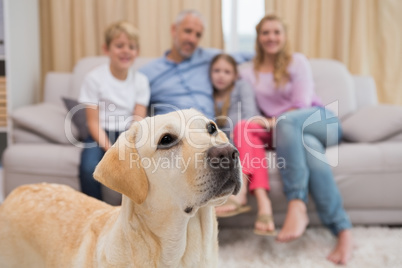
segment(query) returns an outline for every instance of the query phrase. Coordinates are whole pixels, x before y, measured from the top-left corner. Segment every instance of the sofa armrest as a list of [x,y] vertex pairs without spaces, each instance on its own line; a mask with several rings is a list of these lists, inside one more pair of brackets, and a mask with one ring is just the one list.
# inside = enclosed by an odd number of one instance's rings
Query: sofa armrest
[[[15,127],[18,128],[24,129],[52,142],[62,144],[71,144],[73,141],[78,140],[78,129],[72,124],[67,124],[66,126],[66,119],[68,123],[67,110],[63,105],[57,105],[50,103],[38,103],[40,104],[30,105],[16,109],[11,115]],[[73,137],[76,140],[72,140]]]
[[355,87],[357,109],[368,106],[377,105],[378,101],[376,87],[374,79],[370,76],[363,76],[353,75],[353,79]]
[[400,132],[395,135],[391,137],[386,140],[388,142],[402,142],[402,132]]
[[19,126],[15,126],[15,127],[12,132],[12,142],[15,143],[28,143],[33,144],[31,143],[38,144],[48,143],[52,142],[50,141],[41,135],[29,130],[23,128]]
[[49,72],[46,76],[45,82],[44,95],[44,102],[62,106],[64,106],[62,99],[62,97],[68,97],[71,95],[72,79],[72,73],[56,72]]

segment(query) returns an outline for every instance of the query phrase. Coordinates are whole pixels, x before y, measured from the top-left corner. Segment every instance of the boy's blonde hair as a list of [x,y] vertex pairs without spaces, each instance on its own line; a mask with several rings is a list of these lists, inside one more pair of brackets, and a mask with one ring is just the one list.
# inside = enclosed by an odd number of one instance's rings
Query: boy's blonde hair
[[130,23],[126,21],[118,21],[108,26],[106,30],[105,31],[105,43],[107,48],[108,48],[113,39],[122,33],[125,33],[129,39],[135,41],[138,48],[139,44],[139,33],[137,29]]

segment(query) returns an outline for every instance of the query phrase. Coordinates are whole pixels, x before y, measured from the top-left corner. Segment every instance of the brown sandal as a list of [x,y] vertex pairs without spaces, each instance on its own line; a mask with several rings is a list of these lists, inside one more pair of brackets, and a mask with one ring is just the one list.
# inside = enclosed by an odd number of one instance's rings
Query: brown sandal
[[[259,222],[264,224],[267,225],[272,222],[273,224],[273,216],[271,215],[265,214],[261,214],[263,215],[258,215],[257,218],[256,222]],[[277,234],[276,230],[268,231],[263,231],[255,228],[254,231],[255,234],[265,236],[276,236]]]
[[235,209],[230,211],[218,213],[216,213],[216,215],[218,218],[222,218],[235,216],[240,214],[245,213],[251,210],[251,207],[246,205],[242,205],[239,203],[229,198],[228,198],[226,202],[222,205],[221,206],[229,205],[233,205],[235,208]]

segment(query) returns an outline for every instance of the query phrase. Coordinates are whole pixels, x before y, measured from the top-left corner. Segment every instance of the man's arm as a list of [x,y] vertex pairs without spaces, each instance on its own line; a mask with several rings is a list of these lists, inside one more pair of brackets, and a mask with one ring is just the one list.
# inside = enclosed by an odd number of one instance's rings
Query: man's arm
[[[240,64],[246,62],[251,61],[255,55],[255,52],[234,52],[230,53],[227,53],[235,59],[238,64]],[[226,53],[222,50],[213,48],[207,48],[209,49],[204,49],[204,51],[207,51],[212,59],[215,56],[222,53]]]
[[230,54],[236,61],[239,64],[250,61],[254,58],[255,54],[255,52],[233,52],[235,53],[230,53]]

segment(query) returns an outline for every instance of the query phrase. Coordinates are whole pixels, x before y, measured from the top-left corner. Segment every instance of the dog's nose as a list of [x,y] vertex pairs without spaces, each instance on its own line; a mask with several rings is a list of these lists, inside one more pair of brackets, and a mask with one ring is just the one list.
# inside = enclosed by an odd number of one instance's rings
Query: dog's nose
[[239,154],[238,150],[232,145],[230,144],[226,144],[224,145],[214,146],[208,149],[207,154],[208,164],[209,162],[210,167],[215,168],[227,169],[231,169],[235,167],[238,165],[239,159]]

